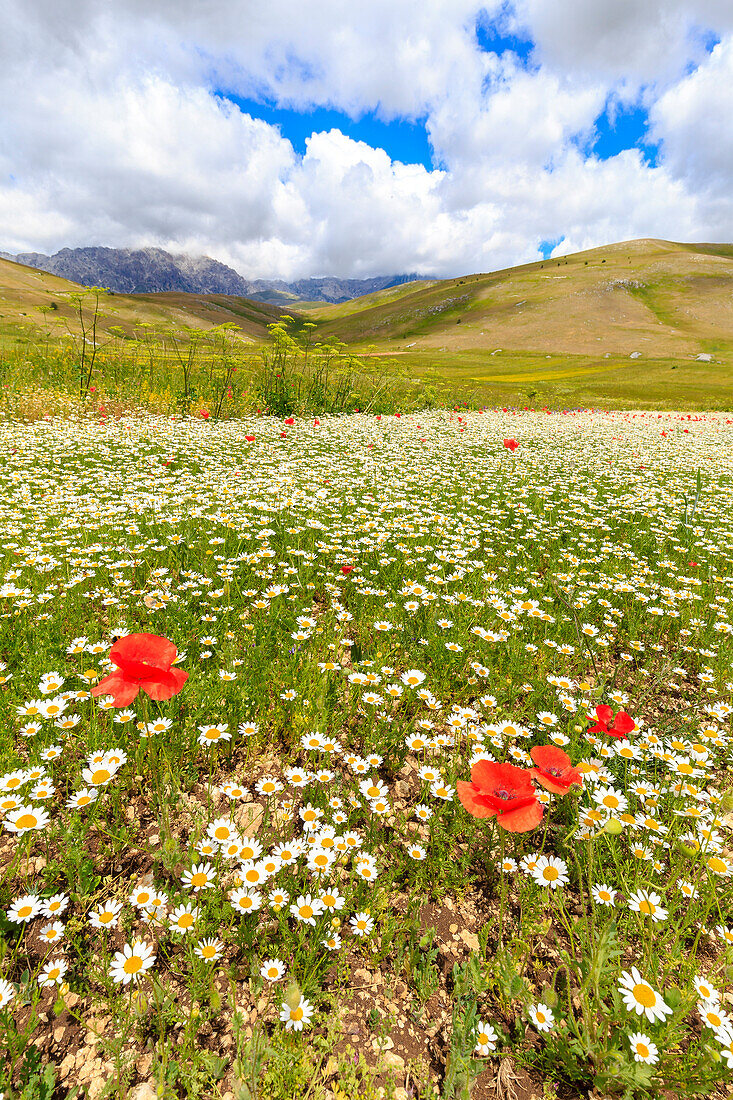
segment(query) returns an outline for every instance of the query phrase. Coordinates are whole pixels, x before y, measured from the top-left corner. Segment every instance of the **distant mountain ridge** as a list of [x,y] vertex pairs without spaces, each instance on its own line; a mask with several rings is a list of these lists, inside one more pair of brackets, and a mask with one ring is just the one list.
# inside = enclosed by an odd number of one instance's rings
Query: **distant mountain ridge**
[[234,295],[286,306],[290,302],[302,301],[345,302],[357,297],[423,278],[415,274],[380,276],[369,279],[341,279],[334,277],[303,279],[290,283],[280,280],[248,280],[232,268],[207,256],[175,255],[156,247],[133,249],[94,246],[61,250],[52,255],[32,252],[15,255],[0,251],[0,258],[37,268],[86,286],[101,286],[117,292],[131,294],[170,291],[204,294],[221,294]]

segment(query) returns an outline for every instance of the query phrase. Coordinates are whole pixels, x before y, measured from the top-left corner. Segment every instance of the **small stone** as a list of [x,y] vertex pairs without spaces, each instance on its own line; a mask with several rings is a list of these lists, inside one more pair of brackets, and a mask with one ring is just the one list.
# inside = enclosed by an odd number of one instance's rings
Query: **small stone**
[[456,933],[458,929],[458,925],[455,923],[453,923],[449,925],[449,930],[451,934],[455,934]]
[[395,1088],[393,1096],[395,1100],[409,1100],[407,1091],[404,1087],[400,1086]]
[[142,1082],[133,1088],[128,1094],[128,1100],[158,1100],[157,1091],[147,1082]]
[[53,1030],[54,1042],[60,1042],[65,1032],[65,1026],[58,1026]]
[[400,1069],[404,1069],[405,1065],[404,1059],[399,1055],[392,1051],[388,1051],[382,1055],[382,1061],[384,1065],[390,1068]]
[[468,948],[472,950],[480,951],[480,943],[477,935],[464,929],[460,932],[460,937]]
[[75,1057],[73,1053],[69,1053],[63,1060],[59,1068],[59,1073],[62,1078],[68,1076],[74,1067],[75,1063]]

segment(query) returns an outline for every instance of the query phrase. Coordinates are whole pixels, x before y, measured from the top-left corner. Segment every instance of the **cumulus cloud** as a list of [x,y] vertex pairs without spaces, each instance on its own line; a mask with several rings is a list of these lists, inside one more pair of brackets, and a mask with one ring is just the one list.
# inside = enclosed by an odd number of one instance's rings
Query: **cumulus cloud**
[[[115,0],[114,5],[81,0],[8,0],[0,17],[0,248],[22,251],[94,244],[131,247],[146,244],[216,256],[249,276],[290,278],[323,274],[362,276],[403,270],[449,275],[537,259],[539,241],[564,237],[563,251],[641,236],[718,240],[729,234],[733,172],[733,121],[719,112],[719,96],[733,76],[733,11],[719,0],[652,0],[646,5],[575,0],[517,0],[512,8],[498,0],[360,0],[345,11],[340,0],[322,0],[306,7],[284,0],[258,6],[223,0],[204,5],[188,0]],[[300,156],[277,127],[250,116],[225,97],[234,94],[301,109],[330,105],[357,117],[366,110],[390,118],[424,119],[436,165],[404,164],[336,129],[313,133]],[[602,161],[587,153],[598,116],[609,102],[640,97],[649,105],[651,136],[660,145],[660,163],[651,168],[634,148]],[[480,50],[475,23],[496,17],[535,43],[529,60]],[[723,40],[710,52],[704,38],[710,31]]]

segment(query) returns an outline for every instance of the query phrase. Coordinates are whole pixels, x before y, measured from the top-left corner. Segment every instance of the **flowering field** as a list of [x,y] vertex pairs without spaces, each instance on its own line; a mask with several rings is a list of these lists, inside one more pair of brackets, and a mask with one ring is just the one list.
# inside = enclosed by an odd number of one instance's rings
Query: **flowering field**
[[399,1098],[574,1096],[729,1095],[733,1078],[733,914],[729,757],[733,708],[733,419],[720,415],[484,411],[296,420],[47,419],[36,423],[0,422],[3,569],[0,578],[0,1035],[0,1087],[8,1096],[50,1097]]

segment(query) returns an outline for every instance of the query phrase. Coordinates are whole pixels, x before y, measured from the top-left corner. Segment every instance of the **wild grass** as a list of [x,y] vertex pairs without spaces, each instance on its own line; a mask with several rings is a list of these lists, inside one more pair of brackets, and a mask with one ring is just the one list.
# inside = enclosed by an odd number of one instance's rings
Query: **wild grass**
[[[9,1097],[222,1097],[228,1099],[487,1098],[499,1087],[557,1096],[727,1096],[733,1060],[733,858],[730,852],[733,592],[731,424],[724,415],[481,412],[296,416],[285,404],[266,417],[66,414],[32,422],[0,419],[0,470],[5,516],[0,548],[0,754],[2,758],[0,858],[0,1086]],[[480,760],[511,763],[528,778],[533,748],[560,746],[581,774],[564,794],[550,793],[532,773],[540,823],[523,833],[468,812],[465,787]],[[170,638],[188,678],[170,698],[155,701],[142,691],[125,706],[91,690],[114,669],[112,643],[133,633]],[[626,738],[596,728],[604,707],[631,716]],[[126,985],[117,980],[124,946],[142,961]]]

